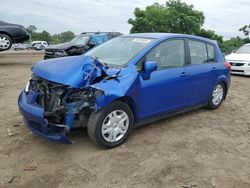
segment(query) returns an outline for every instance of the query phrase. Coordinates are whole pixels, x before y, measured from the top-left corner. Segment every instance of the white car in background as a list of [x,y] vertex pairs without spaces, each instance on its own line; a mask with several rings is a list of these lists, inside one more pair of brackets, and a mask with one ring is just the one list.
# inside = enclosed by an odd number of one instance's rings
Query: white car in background
[[35,50],[42,50],[48,47],[48,43],[45,41],[33,41],[31,44]]
[[229,55],[228,55],[225,57],[227,62],[229,62],[231,65],[231,73],[234,74],[246,75],[250,76],[250,43],[242,46],[237,50]]

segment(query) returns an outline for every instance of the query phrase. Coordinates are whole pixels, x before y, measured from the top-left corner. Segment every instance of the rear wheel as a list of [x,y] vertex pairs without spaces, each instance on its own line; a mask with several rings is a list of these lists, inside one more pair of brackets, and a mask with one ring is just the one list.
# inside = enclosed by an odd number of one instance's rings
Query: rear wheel
[[225,97],[225,93],[226,93],[225,89],[225,85],[222,83],[220,83],[216,85],[213,90],[208,103],[207,107],[212,110],[217,109],[222,103]]
[[96,145],[101,146],[107,148],[112,148],[120,145],[126,141],[129,135],[133,129],[134,122],[134,118],[133,113],[129,106],[126,104],[120,101],[115,101],[100,111],[98,112],[94,112],[90,115],[87,127],[89,136],[90,138]]
[[0,34],[0,51],[9,50],[10,49],[12,45],[12,41],[10,37],[9,36],[4,34]]

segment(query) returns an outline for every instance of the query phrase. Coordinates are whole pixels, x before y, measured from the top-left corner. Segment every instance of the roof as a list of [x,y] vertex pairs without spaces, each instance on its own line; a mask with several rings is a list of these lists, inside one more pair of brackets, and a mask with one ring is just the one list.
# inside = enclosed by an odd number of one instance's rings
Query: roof
[[198,36],[185,34],[169,33],[134,33],[136,34],[132,34],[124,35],[124,37],[131,37],[146,38],[163,39],[173,37],[183,37],[195,39],[198,39],[214,43],[215,41],[213,40]]
[[103,34],[101,35],[107,34],[105,35],[110,34],[115,34],[119,35],[117,34],[122,35],[120,32],[101,32],[97,31],[99,32],[83,32],[80,34],[90,34],[88,35],[97,34]]

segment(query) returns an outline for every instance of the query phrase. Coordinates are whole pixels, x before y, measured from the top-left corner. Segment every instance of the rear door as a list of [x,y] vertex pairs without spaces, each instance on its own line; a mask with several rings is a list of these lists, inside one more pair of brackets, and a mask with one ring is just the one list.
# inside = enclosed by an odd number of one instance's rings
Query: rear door
[[188,75],[185,68],[186,60],[185,42],[181,39],[174,39],[163,42],[149,52],[144,61],[156,61],[158,65],[158,70],[152,72],[150,80],[144,80],[141,75],[140,79],[141,85],[140,110],[140,119],[142,119],[156,115],[165,112],[174,111],[182,108],[187,105],[188,95]]
[[207,102],[208,99],[210,95],[210,93],[214,83],[216,82],[217,76],[216,77],[218,65],[216,58],[214,45],[206,43],[201,41],[195,40],[188,40],[188,44],[190,65],[187,68],[190,75],[189,86],[190,84],[189,99],[189,104],[191,105],[195,105],[201,103]]

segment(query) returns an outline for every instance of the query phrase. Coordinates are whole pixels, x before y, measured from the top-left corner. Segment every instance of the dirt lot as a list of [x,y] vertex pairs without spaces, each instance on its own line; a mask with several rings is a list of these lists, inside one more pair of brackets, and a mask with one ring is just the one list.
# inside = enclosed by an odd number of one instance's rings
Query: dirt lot
[[11,54],[5,53],[0,54],[0,135],[1,139],[0,146],[0,187],[57,187],[167,187],[171,188],[188,187],[250,188],[250,78],[233,76],[232,83],[228,97],[220,109],[213,111],[201,109],[153,123],[135,130],[126,143],[120,147],[110,150],[104,150],[96,148],[89,139],[86,130],[73,131],[70,138],[76,142],[71,145],[56,144],[45,140],[31,133],[24,125],[17,107],[17,99],[20,91],[24,86],[30,75],[30,69],[34,62],[42,58],[42,53],[20,52]]

